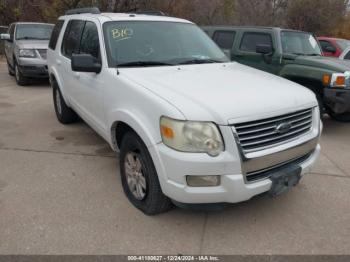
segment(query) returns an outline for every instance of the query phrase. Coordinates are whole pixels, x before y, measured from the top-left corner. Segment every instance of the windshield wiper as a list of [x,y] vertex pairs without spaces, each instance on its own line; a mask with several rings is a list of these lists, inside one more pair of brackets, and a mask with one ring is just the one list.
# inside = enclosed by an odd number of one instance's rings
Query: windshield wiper
[[178,64],[181,65],[185,65],[194,64],[198,64],[215,63],[223,63],[222,61],[211,59],[191,59],[189,60],[183,61]]
[[322,55],[315,53],[311,53],[313,54],[307,54],[307,56],[320,56]]
[[17,38],[17,40],[48,40],[50,39],[43,38],[29,37],[20,37],[22,38]]
[[125,63],[117,64],[117,67],[139,67],[156,66],[174,66],[174,64],[164,62],[156,61],[135,61],[133,62],[129,62]]
[[307,54],[303,53],[291,53],[291,54],[299,56],[305,56]]

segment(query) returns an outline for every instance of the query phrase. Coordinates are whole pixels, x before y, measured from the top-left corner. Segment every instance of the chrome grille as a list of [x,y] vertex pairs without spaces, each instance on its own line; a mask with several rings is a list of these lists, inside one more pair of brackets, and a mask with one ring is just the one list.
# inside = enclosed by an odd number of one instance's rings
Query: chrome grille
[[[245,153],[260,151],[286,142],[296,138],[310,131],[312,127],[312,115],[313,109],[308,109],[276,117],[261,120],[238,124],[234,125],[242,148]],[[278,129],[282,125],[286,125],[287,129],[282,131]]]
[[47,49],[39,49],[37,50],[42,58],[46,60],[47,58]]

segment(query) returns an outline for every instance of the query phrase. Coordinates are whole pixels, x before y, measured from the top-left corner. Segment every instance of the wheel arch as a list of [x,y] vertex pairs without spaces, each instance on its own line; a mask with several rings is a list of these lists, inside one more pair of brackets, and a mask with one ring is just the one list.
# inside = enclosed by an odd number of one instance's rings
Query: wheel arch
[[119,110],[115,112],[110,116],[110,124],[110,130],[111,144],[114,150],[117,151],[120,149],[121,142],[124,136],[127,132],[132,131],[136,133],[140,137],[147,147],[152,146],[160,142],[160,131],[157,135],[157,129],[146,120],[142,120],[134,114],[128,111],[124,110]]
[[323,84],[321,80],[308,78],[300,77],[291,77],[287,79],[306,87],[315,93],[315,94],[321,96],[319,97],[323,97],[324,89],[324,88]]
[[63,85],[60,78],[56,76],[58,76],[58,75],[57,71],[53,68],[52,67],[49,73],[49,80],[52,87],[53,87],[54,84],[56,84],[60,91],[64,99],[65,103],[69,106],[70,106],[69,99],[68,100],[64,89],[63,87],[62,89]]

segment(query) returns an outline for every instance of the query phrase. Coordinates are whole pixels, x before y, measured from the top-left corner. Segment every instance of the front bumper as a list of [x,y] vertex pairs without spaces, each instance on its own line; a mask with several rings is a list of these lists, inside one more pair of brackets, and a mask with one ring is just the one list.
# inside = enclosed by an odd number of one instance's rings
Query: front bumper
[[48,78],[48,69],[46,61],[42,59],[21,58],[19,58],[18,61],[18,67],[23,76],[30,78]]
[[[214,158],[204,154],[195,154],[178,152],[171,149],[163,144],[159,144],[149,149],[157,170],[163,193],[172,199],[178,202],[188,204],[230,203],[236,203],[246,201],[257,195],[261,194],[270,190],[273,182],[268,178],[251,183],[247,183],[245,174],[239,150],[235,141],[234,136],[230,127],[222,127],[221,131],[225,141],[226,151]],[[217,187],[191,187],[187,186],[186,179],[187,175],[195,176],[212,175],[221,175],[221,185]],[[320,145],[316,143],[311,154],[300,165],[302,169],[302,175],[309,173],[320,153]]]
[[324,91],[324,97],[326,106],[332,110],[332,112],[336,113],[337,114],[341,114],[350,112],[350,89],[337,89],[325,88]]

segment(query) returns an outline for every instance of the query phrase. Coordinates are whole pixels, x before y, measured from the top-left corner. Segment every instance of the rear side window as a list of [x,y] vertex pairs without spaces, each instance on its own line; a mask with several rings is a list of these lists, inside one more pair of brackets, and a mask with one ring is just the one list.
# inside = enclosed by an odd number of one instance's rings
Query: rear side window
[[344,59],[349,60],[350,60],[350,51],[345,55]]
[[65,33],[62,45],[62,54],[70,59],[73,53],[78,53],[79,51],[79,47],[81,36],[85,23],[84,21],[78,20],[71,20],[68,24]]
[[52,33],[49,44],[49,48],[53,50],[55,50],[57,44],[58,38],[62,29],[64,22],[64,20],[59,20],[56,24],[52,32]]
[[272,39],[270,34],[262,33],[244,33],[240,47],[240,50],[250,52],[256,52],[256,49],[257,45],[268,45],[272,46]]
[[335,48],[330,42],[323,40],[321,40],[319,41],[323,52],[330,52],[326,50],[328,49],[326,48]]
[[98,32],[97,28],[95,24],[95,23],[87,21],[85,25],[84,30],[82,34],[80,48],[80,52],[78,53],[85,54],[89,54],[96,58],[96,59],[100,60],[100,48]]
[[232,49],[235,38],[236,32],[232,31],[216,31],[214,35],[213,39],[221,49],[231,50]]

